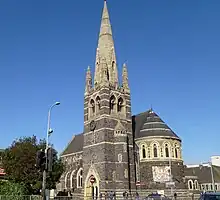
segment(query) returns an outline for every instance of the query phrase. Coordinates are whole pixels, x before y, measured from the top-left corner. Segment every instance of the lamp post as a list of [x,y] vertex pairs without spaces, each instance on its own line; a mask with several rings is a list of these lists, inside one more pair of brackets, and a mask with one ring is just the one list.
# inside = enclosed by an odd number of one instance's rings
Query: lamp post
[[46,175],[47,175],[46,171],[48,166],[46,165],[48,165],[47,161],[48,163],[47,158],[47,152],[49,144],[49,138],[51,133],[53,132],[51,128],[50,129],[50,124],[51,112],[53,108],[54,107],[61,104],[59,103],[61,102],[56,102],[49,108],[48,115],[47,130],[46,138],[46,142],[45,157],[46,161],[45,162],[45,167],[43,173],[42,191],[43,196],[43,200],[47,199],[46,198],[45,189],[46,191]]
[[215,183],[213,171],[212,162],[210,162],[211,171],[211,175],[212,181],[213,190],[215,193]]
[[206,163],[201,163],[204,164],[209,164],[210,166],[211,177],[212,183],[212,188],[214,192],[216,191],[215,188],[215,183],[213,171],[212,162],[210,161]]

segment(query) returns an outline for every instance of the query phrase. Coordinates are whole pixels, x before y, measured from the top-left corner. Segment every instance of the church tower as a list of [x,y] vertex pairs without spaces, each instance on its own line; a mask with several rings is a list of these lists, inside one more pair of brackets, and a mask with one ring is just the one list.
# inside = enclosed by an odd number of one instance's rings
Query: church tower
[[122,84],[119,83],[117,63],[111,25],[106,1],[104,1],[104,6],[102,15],[101,24],[96,52],[94,80],[93,78],[89,66],[86,75],[86,82],[84,98],[84,133],[83,156],[83,190],[84,196],[90,196],[102,193],[106,191],[112,191],[120,194],[125,191],[130,192],[135,191],[135,172],[134,159],[131,112],[130,91],[128,83],[128,73],[126,65],[123,65],[122,74]]

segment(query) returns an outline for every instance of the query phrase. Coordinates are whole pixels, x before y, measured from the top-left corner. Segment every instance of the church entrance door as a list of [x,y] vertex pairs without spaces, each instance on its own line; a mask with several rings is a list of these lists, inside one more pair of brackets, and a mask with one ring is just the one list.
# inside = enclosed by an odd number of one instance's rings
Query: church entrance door
[[91,175],[88,180],[86,184],[86,190],[85,194],[86,200],[93,199],[98,199],[99,193],[99,183],[97,179],[96,180],[95,176]]

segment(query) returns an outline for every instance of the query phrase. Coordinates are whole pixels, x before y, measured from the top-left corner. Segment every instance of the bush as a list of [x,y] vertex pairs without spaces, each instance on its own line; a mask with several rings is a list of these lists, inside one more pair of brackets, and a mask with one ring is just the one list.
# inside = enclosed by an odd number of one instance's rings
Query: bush
[[[25,187],[17,183],[15,183],[8,181],[0,181],[0,195],[3,196],[7,196],[7,199],[11,199],[18,200],[15,196],[19,196],[27,194],[24,192],[26,191]],[[11,198],[10,197],[11,195]]]

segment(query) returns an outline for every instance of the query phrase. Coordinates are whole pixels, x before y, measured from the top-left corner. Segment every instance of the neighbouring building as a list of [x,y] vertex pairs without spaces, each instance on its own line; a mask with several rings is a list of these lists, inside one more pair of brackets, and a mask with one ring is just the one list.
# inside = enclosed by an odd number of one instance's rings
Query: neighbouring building
[[5,179],[5,174],[2,164],[2,157],[4,150],[5,149],[0,149],[0,180]]
[[188,188],[189,190],[193,191],[197,190],[206,191],[211,191],[215,190],[216,191],[220,191],[220,169],[219,160],[220,156],[212,156],[211,158],[211,162],[197,165],[186,165],[186,167],[184,171],[185,173],[185,181],[187,182]]
[[211,156],[211,161],[212,165],[219,166],[220,168],[220,156]]
[[[186,194],[194,189],[189,188],[189,180],[186,178],[195,177],[192,178],[195,191],[200,192],[200,184],[205,184],[204,180],[200,183],[199,176],[196,175],[183,164],[182,151],[182,143],[181,139],[160,117],[152,108],[142,113],[132,116],[131,109],[131,93],[128,81],[128,73],[126,63],[122,67],[122,83],[119,82],[116,54],[107,5],[105,0],[104,5],[101,22],[98,44],[96,51],[95,72],[93,77],[89,66],[86,75],[84,99],[84,126],[83,133],[75,134],[61,155],[61,157],[66,166],[66,170],[57,186],[57,190],[70,190],[76,194],[89,197],[94,196],[100,196],[98,194],[112,191],[119,195],[126,191],[133,194],[137,191],[145,193],[149,192],[162,190],[166,193],[172,191]],[[207,177],[211,177],[207,173]]]

